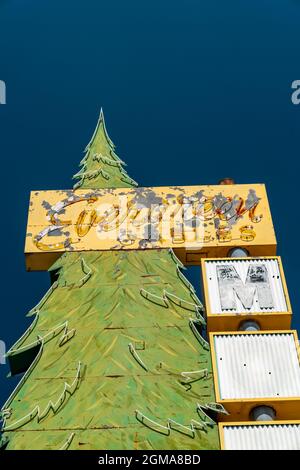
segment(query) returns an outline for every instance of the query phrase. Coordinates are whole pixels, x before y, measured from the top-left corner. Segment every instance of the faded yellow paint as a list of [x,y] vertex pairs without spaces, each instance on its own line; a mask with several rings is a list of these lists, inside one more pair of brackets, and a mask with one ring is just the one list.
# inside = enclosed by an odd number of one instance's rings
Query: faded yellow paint
[[293,420],[295,417],[300,415],[300,396],[286,397],[261,397],[230,399],[221,399],[218,376],[218,371],[216,357],[216,352],[214,342],[214,336],[219,335],[248,335],[273,334],[293,334],[299,362],[300,365],[300,350],[297,330],[272,330],[270,331],[242,331],[230,332],[226,331],[209,334],[209,339],[211,352],[213,372],[216,402],[222,404],[227,411],[229,415],[219,414],[218,419],[220,421],[228,422],[233,420],[245,422],[249,420],[250,413],[253,408],[263,405],[271,407],[276,411],[276,420]]
[[[282,264],[281,257],[267,256],[262,256],[258,259],[277,259],[287,308],[285,312],[259,312],[225,313],[212,313],[211,309],[208,286],[206,272],[206,261],[225,261],[232,260],[232,258],[209,258],[201,260],[202,281],[207,321],[207,328],[208,332],[231,331],[239,330],[240,322],[247,320],[252,320],[257,322],[260,326],[261,330],[285,330],[291,328],[292,313],[292,309],[287,286]],[[245,260],[245,258],[234,258],[235,261],[241,260]]]
[[[276,254],[276,241],[265,186],[261,184],[248,185],[195,186],[183,187],[129,188],[90,190],[31,191],[26,241],[25,248],[27,270],[47,269],[62,252],[69,251],[133,250],[142,249],[173,248],[180,260],[186,264],[199,264],[202,257],[226,256],[230,248],[237,246],[245,247],[252,256],[271,255]],[[153,232],[149,233],[150,225]]]

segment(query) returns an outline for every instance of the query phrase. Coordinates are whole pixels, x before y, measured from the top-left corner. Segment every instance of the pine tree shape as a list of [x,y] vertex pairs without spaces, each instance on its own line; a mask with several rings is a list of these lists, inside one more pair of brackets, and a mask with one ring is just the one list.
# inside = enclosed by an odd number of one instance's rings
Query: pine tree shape
[[[203,310],[194,289],[181,272],[183,267],[170,249],[155,249],[77,253],[69,252],[62,255],[49,270],[56,279],[41,301],[28,313],[34,318],[31,326],[8,352],[12,374],[24,372],[19,384],[2,408],[2,447],[8,449],[144,449],[219,449],[218,429],[213,416],[225,410],[215,403],[209,346],[201,334],[204,327]],[[110,141],[105,131],[103,112],[88,151],[91,155],[105,148],[105,135],[108,150]],[[107,187],[110,180],[123,187],[130,183],[122,180],[121,171],[108,180],[98,174],[94,179],[82,178],[84,186],[90,181],[99,187]],[[85,174],[97,170],[96,160],[88,158],[84,162]],[[98,170],[104,163],[97,160]]]
[[90,142],[85,149],[85,155],[80,164],[82,167],[78,173],[72,178],[80,180],[74,185],[74,189],[97,189],[107,187],[128,187],[137,186],[137,183],[129,177],[123,167],[126,164],[119,158],[115,152],[115,147],[106,130],[104,115],[101,108],[100,116],[94,133]]

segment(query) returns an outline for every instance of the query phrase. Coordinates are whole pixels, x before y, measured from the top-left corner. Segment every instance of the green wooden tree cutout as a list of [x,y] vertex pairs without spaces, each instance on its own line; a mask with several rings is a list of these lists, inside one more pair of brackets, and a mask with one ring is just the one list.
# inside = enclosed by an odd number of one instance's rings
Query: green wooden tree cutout
[[137,186],[137,183],[129,177],[124,169],[125,163],[119,158],[115,152],[115,147],[106,130],[104,115],[101,108],[100,116],[94,133],[90,142],[85,149],[85,155],[80,164],[82,167],[78,173],[73,177],[80,180],[75,184],[74,189],[80,188],[83,189],[94,189],[116,187],[130,187]]
[[[30,312],[34,322],[8,353],[12,373],[24,372],[19,384],[2,408],[2,447],[9,449],[219,449],[218,429],[213,416],[222,410],[215,403],[210,352],[202,333],[204,323],[202,306],[193,288],[180,271],[184,268],[170,249],[93,252],[80,253],[70,252],[63,254],[49,270],[56,275],[56,279],[41,301]],[[105,129],[102,111],[96,131],[88,147],[80,177],[81,188],[126,187],[134,183],[124,173]],[[114,167],[105,158],[118,162]],[[109,177],[102,176],[104,167]]]

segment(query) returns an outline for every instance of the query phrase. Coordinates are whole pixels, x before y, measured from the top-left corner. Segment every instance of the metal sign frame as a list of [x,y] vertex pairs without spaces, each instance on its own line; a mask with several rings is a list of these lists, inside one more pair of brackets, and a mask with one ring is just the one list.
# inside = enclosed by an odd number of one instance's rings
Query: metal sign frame
[[226,262],[227,261],[246,261],[253,258],[207,258],[201,260],[202,286],[206,310],[206,316],[208,332],[221,331],[234,331],[238,330],[242,321],[249,320],[254,320],[259,324],[262,330],[283,330],[291,328],[292,313],[292,309],[286,281],[283,268],[281,257],[275,256],[265,256],[263,257],[255,258],[255,260],[277,260],[287,308],[285,312],[278,312],[274,311],[270,312],[246,312],[233,313],[212,313],[208,283],[209,282],[207,274],[206,265],[207,262],[222,261]]

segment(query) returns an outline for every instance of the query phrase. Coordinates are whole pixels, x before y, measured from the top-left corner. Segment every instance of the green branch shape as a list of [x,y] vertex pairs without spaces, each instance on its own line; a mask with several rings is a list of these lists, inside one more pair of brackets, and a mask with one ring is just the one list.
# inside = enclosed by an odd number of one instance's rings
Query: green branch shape
[[138,354],[132,343],[129,343],[129,350],[132,355],[134,358],[143,369],[148,372],[148,368],[142,360]]
[[207,368],[205,369],[197,370],[195,371],[181,372],[182,377],[184,377],[185,381],[186,384],[200,380],[204,378],[205,379],[209,378],[208,377],[208,370]]
[[31,421],[36,417],[38,422],[39,422],[47,416],[51,409],[55,415],[56,414],[69,397],[74,394],[80,382],[82,364],[79,360],[76,376],[70,386],[67,382],[64,383],[64,387],[63,391],[54,404],[51,399],[45,408],[42,412],[38,404],[30,413],[29,413],[16,421],[8,425],[4,424],[3,431],[10,431],[15,430],[21,427]]
[[140,294],[146,299],[154,303],[163,307],[168,308],[171,301],[178,306],[186,310],[195,312],[198,320],[204,326],[206,323],[200,312],[200,306],[195,303],[189,302],[171,293],[166,290],[163,290],[163,295],[159,296],[150,292],[143,288],[140,290]]
[[76,433],[72,432],[65,443],[63,445],[59,450],[68,450],[68,449],[70,446],[72,442],[75,435],[75,434]]
[[166,426],[159,423],[151,419],[144,414],[139,411],[140,410],[135,410],[136,419],[143,424],[153,430],[159,433],[169,436],[172,430],[179,432],[188,436],[192,438],[195,438],[197,430],[203,432],[207,432],[207,425],[205,422],[201,423],[193,419],[192,418],[191,422],[189,426],[183,425],[174,420],[169,418],[167,422]]
[[[23,347],[16,348],[15,345],[6,353],[6,357],[11,356],[32,348],[39,345],[43,343],[43,345],[50,341],[57,336],[63,331],[63,334],[59,344],[61,346],[64,344],[74,336],[76,331],[76,329],[68,330],[68,320],[62,324],[56,327],[44,336],[42,337],[38,335],[37,340]],[[35,328],[31,326],[30,333]],[[36,326],[36,320],[33,325]],[[23,341],[27,338],[23,338]],[[20,342],[16,343],[17,344]]]
[[195,320],[191,318],[189,320],[189,324],[191,329],[194,334],[194,335],[199,342],[205,350],[210,350],[209,344],[208,343],[201,335],[198,331],[195,325],[201,323],[197,320]]
[[43,306],[54,291],[58,286],[59,285],[57,281],[55,281],[35,307],[34,307],[28,312],[27,316],[31,316],[37,314]]
[[68,331],[68,320],[65,323],[57,327],[45,336],[44,338],[39,336],[37,337],[37,341],[28,346],[15,350],[11,349],[7,354],[8,355],[15,353],[19,353],[20,350],[25,350],[29,348],[34,346],[41,345],[40,349],[37,355],[32,363],[3,406],[1,412],[4,422],[3,426],[5,429],[5,423],[7,418],[10,417],[10,412],[8,408],[10,404],[16,396],[19,391],[34,369],[41,357],[43,352],[45,343],[49,341],[59,334],[63,329],[63,334],[60,341],[59,346],[66,343],[75,333],[75,329]]
[[42,355],[43,351],[43,344],[41,341],[41,347],[37,355],[31,365],[23,376],[22,378],[5,403],[2,407],[1,410],[1,414],[4,419],[3,421],[3,428],[5,427],[6,419],[10,417],[10,411],[8,407],[30,375],[33,370],[40,359]]

